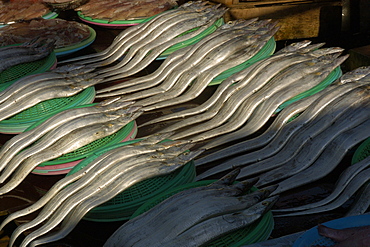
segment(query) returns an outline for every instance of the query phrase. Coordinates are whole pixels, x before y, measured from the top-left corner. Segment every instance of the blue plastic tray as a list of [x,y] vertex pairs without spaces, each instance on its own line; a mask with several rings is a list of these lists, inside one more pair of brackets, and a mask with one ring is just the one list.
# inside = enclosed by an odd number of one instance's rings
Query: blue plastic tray
[[[293,245],[293,247],[307,247],[315,245],[331,246],[335,244],[335,242],[328,238],[318,234],[317,226],[307,231],[301,236],[297,239]],[[341,218],[323,223],[325,226],[337,229],[340,229],[352,227],[356,227],[370,225],[370,215],[369,214],[365,215],[360,215],[352,216]]]

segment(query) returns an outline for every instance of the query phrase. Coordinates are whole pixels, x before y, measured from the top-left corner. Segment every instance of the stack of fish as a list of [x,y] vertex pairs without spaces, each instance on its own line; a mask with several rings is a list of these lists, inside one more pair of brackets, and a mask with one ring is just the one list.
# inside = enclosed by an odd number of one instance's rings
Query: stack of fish
[[370,177],[370,155],[368,157],[359,162],[354,164],[343,171],[339,177],[332,192],[325,198],[319,201],[312,203],[290,208],[272,210],[276,213],[275,217],[282,217],[304,215],[318,213],[333,210],[341,206],[349,200],[355,193],[359,192],[359,200],[351,204],[351,208],[346,214],[346,216],[359,215],[365,213],[370,205],[370,185],[369,181]]
[[125,20],[142,18],[146,18],[161,13],[165,11],[173,8],[177,6],[177,2],[174,0],[122,0],[118,1],[112,0],[91,0],[79,7],[75,8],[76,11],[81,11],[82,15],[97,19],[107,20],[110,22],[120,20]]
[[170,119],[188,117],[174,124],[168,126],[164,131],[177,131],[170,139],[190,138],[193,142],[198,142],[231,132],[243,126],[243,131],[251,134],[257,130],[269,120],[271,116],[282,103],[318,85],[349,56],[339,56],[343,49],[334,47],[322,49],[316,49],[324,44],[310,45],[307,41],[289,46],[279,51],[272,56],[262,60],[226,79],[206,102],[197,107],[167,115],[146,123],[142,126]]
[[[222,159],[231,158],[219,164],[213,166],[197,176],[198,180],[223,172],[237,166],[242,168],[238,178],[258,176],[259,180],[257,186],[261,187],[271,184],[278,184],[278,188],[273,193],[281,193],[318,180],[331,172],[338,165],[349,150],[370,136],[370,97],[369,91],[370,67],[364,67],[344,74],[338,81],[319,93],[300,100],[282,110],[266,131],[260,135],[203,157],[195,162],[197,167]],[[357,183],[364,184],[369,179],[365,169]],[[365,168],[369,162],[368,158],[365,162]],[[231,157],[237,153],[238,157]]]
[[173,105],[189,101],[199,96],[215,77],[216,78],[219,74],[246,62],[258,53],[273,36],[278,29],[275,23],[265,20],[259,21],[255,19],[249,20],[239,20],[222,25],[214,32],[195,44],[179,50],[169,55],[162,65],[153,73],[148,75],[123,82],[97,91],[97,97],[100,98],[122,95],[128,100],[136,100],[136,104],[144,106],[143,111],[148,111]]
[[23,77],[13,83],[4,90],[0,92],[0,121],[4,120],[17,114],[41,102],[52,99],[73,96],[85,89],[95,85],[103,80],[94,78],[97,74],[91,72],[93,68],[81,65],[73,66],[75,65],[65,65],[51,71]]
[[117,36],[111,45],[104,51],[94,54],[78,57],[64,61],[62,62],[73,62],[83,64],[88,64],[92,66],[99,67],[109,65],[121,59],[116,65],[104,68],[99,71],[99,78],[103,78],[107,81],[119,79],[132,75],[140,71],[146,67],[167,49],[177,44],[195,37],[207,29],[223,16],[227,9],[216,5],[206,5],[206,3],[201,1],[185,3],[176,9],[162,13],[149,21],[127,29]]
[[54,42],[49,42],[44,40],[38,39],[33,40],[16,46],[8,46],[0,47],[0,58],[2,62],[0,65],[0,73],[16,65],[32,62],[42,59],[50,55],[54,48]]
[[251,187],[254,185],[257,179],[248,180],[237,183],[233,183],[238,173],[237,169],[219,180],[208,185],[189,189],[176,193],[163,201],[144,213],[130,220],[122,225],[107,241],[104,246],[106,247],[119,246],[153,246],[201,246],[238,229],[248,226],[262,217],[274,204],[278,197],[268,197],[275,188],[274,186],[261,190],[250,192]]
[[[159,143],[168,137],[168,133],[164,134],[158,134],[145,138],[134,144],[119,147],[111,150],[99,156],[87,166],[75,173],[60,180],[40,199],[32,205],[25,209],[10,215],[1,224],[0,229],[12,220],[35,211],[43,207],[43,208],[35,219],[27,223],[20,225],[12,234],[9,246],[12,246],[16,238],[23,232],[37,225],[42,224],[42,226],[28,235],[24,240],[20,246],[24,247],[31,243],[32,246],[55,241],[64,237],[72,230],[86,213],[91,209],[111,199],[129,187],[139,182],[152,177],[168,174],[184,165],[203,151],[185,152],[194,145],[186,141],[170,141]],[[54,229],[61,221],[62,224],[59,230],[48,236],[32,241],[35,239]]]
[[[109,101],[104,101],[98,104],[89,107],[75,108],[63,111],[47,119],[43,123],[32,129],[21,133],[15,136],[5,143],[0,152],[1,167],[0,183],[4,183],[0,190],[0,194],[4,194],[10,191],[20,184],[33,169],[38,165],[46,161],[52,160],[65,154],[71,152],[92,142],[110,135],[118,131],[128,123],[134,120],[141,115],[140,107],[136,106],[130,106],[134,102],[123,102],[118,99],[114,99]],[[11,178],[7,183],[6,180],[11,176]]]

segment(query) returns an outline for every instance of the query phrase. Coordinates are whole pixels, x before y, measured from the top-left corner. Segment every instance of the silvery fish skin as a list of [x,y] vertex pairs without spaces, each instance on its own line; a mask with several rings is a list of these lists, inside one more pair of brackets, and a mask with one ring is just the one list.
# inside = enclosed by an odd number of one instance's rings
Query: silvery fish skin
[[0,194],[4,194],[8,192],[13,189],[22,182],[22,181],[35,167],[41,163],[58,157],[64,154],[75,150],[96,140],[112,134],[116,132],[129,122],[137,118],[143,112],[136,112],[131,115],[119,118],[108,123],[92,125],[87,128],[80,128],[73,131],[63,138],[56,142],[46,150],[39,153],[27,159],[16,171],[11,180],[0,188]]
[[[255,163],[251,164],[246,167],[241,169],[240,176],[241,177],[249,176],[253,174],[257,174],[263,172],[276,168],[283,164],[297,153],[305,143],[311,138],[313,138],[327,128],[344,114],[348,114],[355,109],[351,106],[360,105],[362,101],[366,101],[366,97],[360,94],[357,94],[359,98],[351,102],[349,98],[340,99],[330,104],[314,118],[302,126],[298,125],[296,128],[294,125],[295,120],[300,120],[300,116],[292,122],[292,124],[287,124],[287,128],[283,128],[282,131],[283,135],[276,137],[272,146],[274,149],[267,148],[263,151],[267,151],[269,156],[261,160],[257,160]],[[292,133],[290,133],[290,127],[294,127]],[[294,146],[294,149],[290,148]]]
[[[188,73],[195,64],[198,64],[200,68],[204,70],[209,67],[213,64],[220,61],[224,57],[228,55],[225,53],[220,53],[223,49],[224,45],[225,46],[229,47],[231,52],[231,49],[238,49],[237,43],[240,45],[247,45],[250,41],[242,39],[242,36],[238,36],[216,47],[207,53],[202,52],[204,55],[193,57],[196,59],[189,60],[183,63],[179,68],[175,68],[171,73],[159,86],[150,88],[146,90],[141,91],[125,96],[126,100],[138,99],[147,97],[161,93],[167,91],[171,88],[178,83],[179,78],[186,77],[186,73]],[[207,61],[200,66],[201,61]],[[185,64],[189,65],[184,71]],[[142,104],[143,102],[139,103]]]
[[12,84],[8,90],[8,87],[1,96],[0,103],[0,109],[3,110],[8,107],[13,103],[27,97],[27,98],[32,97],[35,91],[42,89],[46,90],[46,89],[51,87],[71,85],[72,84],[90,80],[94,81],[96,79],[90,79],[94,76],[90,74],[83,74],[85,75],[78,76],[70,79],[62,78],[50,79],[39,81],[33,82],[31,79],[30,83],[21,82],[19,83],[16,82],[14,88]]
[[[181,90],[169,89],[173,92],[168,91],[160,96],[163,97],[157,97],[157,101],[152,97],[145,100],[149,104],[148,106],[144,103],[143,111],[148,111],[173,105],[189,101],[195,98],[200,95],[203,91],[214,78],[221,73],[246,61],[255,55],[266,43],[272,36],[272,34],[267,34],[263,40],[263,38],[257,41],[257,45],[252,45],[248,47],[240,52],[234,54],[227,58],[223,62],[212,67],[207,70],[201,72],[195,80],[188,79],[193,82],[189,85],[180,81]],[[190,88],[186,88],[186,86],[190,86]],[[153,99],[152,103],[149,99]],[[185,91],[182,95],[181,93]]]
[[[162,246],[175,246],[177,245],[190,247],[191,246],[200,246],[204,244],[208,243],[220,236],[241,228],[246,226],[254,222],[264,215],[270,208],[274,205],[278,198],[276,197],[270,197],[255,205],[242,211],[235,213],[227,214],[212,218],[208,220],[204,221],[189,229],[177,237],[163,244]],[[103,245],[108,247],[111,245]],[[142,246],[140,245],[134,245],[137,246]]]
[[345,217],[364,214],[369,207],[370,205],[370,183],[366,183],[361,188],[356,194],[354,201],[351,205],[349,209],[346,213],[344,217]]
[[[243,104],[245,105],[247,101],[254,106],[263,100],[273,96],[274,93],[295,83],[299,83],[299,80],[304,78],[307,74],[311,74],[320,69],[327,67],[332,62],[333,56],[327,56],[301,63],[291,66],[269,81],[265,87],[261,85],[251,90],[247,87],[240,90],[234,94],[228,100],[211,120],[196,126],[185,131],[179,132],[170,138],[175,139],[193,135],[219,126],[231,117],[234,112]],[[334,65],[339,64],[345,60],[347,56],[343,56],[340,60],[334,61]],[[199,136],[198,140],[202,140],[203,136]]]
[[[239,25],[238,26],[236,20],[234,25],[225,24],[220,27],[214,32],[193,45],[185,47],[174,52],[169,55],[155,72],[151,74],[137,78],[115,85],[97,91],[97,94],[99,94],[124,88],[127,88],[124,90],[115,91],[114,94],[126,94],[125,90],[132,92],[141,89],[147,88],[158,84],[166,78],[170,73],[174,69],[181,64],[185,62],[190,66],[196,63],[187,60],[194,59],[199,59],[199,57],[194,54],[199,54],[199,56],[204,56],[210,51],[230,38],[237,37],[235,36],[241,35],[241,31],[244,30],[243,26]],[[128,86],[132,86],[146,82],[140,87],[136,89],[134,87],[127,89]],[[101,96],[103,97],[111,96],[111,94],[105,94]],[[246,26],[248,25],[248,22],[245,22]]]
[[[123,59],[119,62],[120,66],[113,66],[110,68],[101,70],[100,73],[106,73],[110,71],[114,71],[113,68],[117,69],[121,67],[127,63],[139,49],[146,45],[146,44],[151,42],[162,37],[166,31],[174,29],[178,26],[183,22],[189,21],[198,18],[200,18],[201,14],[195,12],[186,13],[178,16],[173,17],[172,20],[168,20],[165,25],[163,24],[157,28],[150,32],[146,33],[140,33],[134,37],[130,37],[125,43],[108,58],[100,62],[95,63],[91,64],[98,67],[108,65],[112,63],[117,60],[124,55]],[[125,55],[126,51],[128,53]]]
[[[279,167],[273,170],[266,172],[260,176],[260,179],[256,186],[260,186],[276,182],[291,176],[300,172],[310,166],[326,147],[335,137],[339,135],[345,131],[350,129],[361,123],[365,120],[370,117],[370,109],[366,110],[370,106],[363,104],[358,107],[361,108],[365,108],[364,110],[358,111],[356,108],[352,109],[352,113],[348,114],[344,113],[341,118],[337,119],[331,126],[315,136],[310,138],[302,147],[299,151],[286,162]],[[342,117],[348,121],[341,121]],[[351,119],[350,123],[347,122]]]
[[[30,246],[36,246],[40,244],[46,243],[58,240],[66,236],[77,224],[82,217],[90,210],[97,205],[109,200],[122,191],[121,188],[118,192],[117,189],[123,185],[119,184],[119,185],[112,189],[110,186],[109,190],[112,191],[113,190],[116,194],[108,193],[104,194],[100,193],[93,197],[87,199],[76,207],[71,212],[62,223],[61,230],[51,235],[36,240],[32,242]],[[144,171],[138,171],[130,178],[127,180],[134,179],[138,182],[155,176],[164,175],[173,171],[183,165],[178,163],[171,166],[164,163],[165,167],[159,167],[153,163],[153,165],[149,163],[144,169]]]
[[[289,53],[279,52],[284,54],[277,56],[275,54],[269,57],[255,63],[243,70],[232,75],[224,80],[217,88],[214,94],[212,96],[199,106],[189,109],[159,117],[147,122],[142,124],[141,127],[163,121],[170,120],[176,118],[186,117],[192,115],[197,114],[206,110],[214,104],[221,101],[224,102],[228,97],[226,91],[230,91],[233,86],[235,91],[242,87],[240,81],[244,78],[251,73],[257,73],[261,69],[266,66],[274,60],[285,56]],[[285,49],[294,52],[297,50],[291,49]],[[297,47],[296,49],[301,46],[295,45],[292,47]]]
[[9,175],[25,160],[30,157],[42,151],[47,149],[57,141],[76,129],[85,127],[88,128],[88,126],[99,123],[103,123],[107,122],[112,121],[132,112],[135,112],[141,108],[139,107],[131,107],[128,109],[124,109],[121,111],[111,112],[108,114],[104,113],[92,114],[86,115],[76,119],[74,119],[51,130],[47,133],[33,145],[15,156],[7,163],[5,168],[0,177],[0,182],[4,182]]
[[[340,161],[350,148],[369,137],[370,130],[369,127],[370,120],[368,120],[355,127],[342,133],[335,138],[325,149],[318,159],[308,168],[304,170],[304,172],[294,175],[280,182],[278,188],[271,194],[277,194],[299,186],[316,180],[321,178],[331,172]],[[325,170],[319,169],[322,168],[322,164],[326,164]],[[336,156],[327,156],[335,153]]]
[[95,105],[88,107],[69,109],[63,111],[54,115],[39,125],[32,129],[21,133],[15,136],[9,140],[1,147],[0,152],[0,172],[12,157],[26,147],[35,141],[49,131],[63,124],[76,118],[82,117],[86,115],[91,114],[106,112],[106,113],[120,109],[122,109],[128,106],[133,104],[133,102],[125,102],[120,100],[117,98],[103,101]]
[[[101,70],[101,73],[106,73],[118,69],[122,67],[127,63],[128,63],[135,53],[143,49],[147,45],[152,43],[157,40],[161,42],[157,43],[157,45],[176,37],[184,32],[193,28],[201,26],[207,23],[207,20],[211,19],[211,16],[217,11],[215,7],[208,7],[207,9],[201,12],[192,12],[183,14],[173,18],[167,22],[159,28],[153,29],[153,31],[149,33],[145,33],[141,34],[135,39],[130,43],[127,43],[113,54],[110,58],[99,63],[93,64],[95,66],[102,66],[107,65],[115,61],[127,52],[125,56],[118,64],[113,66],[110,68]],[[189,23],[189,27],[187,30],[184,25],[184,22]],[[137,40],[143,39],[139,42]],[[113,74],[108,74],[109,75],[115,75]]]
[[[262,39],[256,41],[257,45],[251,45],[244,49],[244,46],[240,47],[242,51],[238,50],[231,53],[230,55],[226,46],[226,50],[219,51],[224,55],[221,61],[217,57],[217,63],[206,66],[201,62],[198,67],[191,70],[181,75],[181,76],[174,86],[162,94],[157,95],[138,101],[137,103],[147,107],[142,110],[147,111],[154,109],[180,103],[185,102],[195,97],[190,94],[191,97],[189,98],[188,94],[185,94],[184,99],[177,97],[180,95],[186,90],[188,93],[190,89],[200,94],[204,88],[208,85],[208,81],[212,80],[212,78],[218,75],[207,71],[212,70],[217,68],[222,72],[228,69],[245,61],[251,57],[258,52],[265,43],[271,36],[266,34],[265,39],[261,38]],[[196,87],[199,83],[197,83],[197,79],[208,74],[211,78],[207,81],[202,78],[200,78],[201,85],[200,88]],[[160,102],[164,101],[173,99],[173,101],[163,103],[163,106]],[[150,106],[154,104],[158,106],[154,108]],[[233,47],[239,47],[236,43]],[[253,38],[250,38],[249,41],[253,41]],[[192,85],[189,90],[188,88],[190,84]],[[228,62],[231,60],[233,62]],[[194,87],[197,88],[192,89]]]
[[[229,119],[227,123],[219,127],[210,130],[193,137],[192,140],[196,142],[205,140],[217,136],[232,132],[240,127],[247,122],[249,122],[242,128],[246,129],[253,124],[252,119],[250,119],[251,115],[258,118],[254,120],[261,124],[266,122],[269,118],[267,117],[263,120],[261,115],[256,114],[252,115],[257,107],[262,103],[265,102],[271,103],[270,111],[265,114],[270,117],[278,107],[286,101],[312,88],[317,85],[322,81],[341,63],[347,58],[343,56],[341,60],[331,66],[322,66],[327,69],[317,71],[302,78],[300,82],[288,86],[277,91],[273,90],[269,92],[266,91],[259,94],[259,92],[255,94],[256,98],[252,95],[250,99],[242,103],[242,104]],[[253,125],[249,131],[253,134]],[[269,105],[265,105],[266,109]]]
[[78,93],[87,88],[97,84],[101,82],[101,79],[91,79],[91,80],[79,82],[67,85],[62,86],[50,87],[32,92],[32,98],[23,99],[19,101],[16,99],[10,102],[4,102],[1,104],[5,105],[1,108],[6,109],[0,111],[0,121],[8,118],[43,101],[51,99],[65,97],[69,97]]
[[162,222],[167,217],[169,213],[174,213],[176,217],[176,212],[180,212],[176,209],[178,209],[192,205],[194,203],[200,203],[212,198],[220,199],[224,198],[237,197],[245,193],[247,188],[248,190],[255,181],[251,180],[244,184],[242,184],[244,192],[241,192],[236,185],[222,186],[214,183],[207,186],[192,188],[177,193],[163,201],[141,215],[130,220],[120,227],[112,236],[119,235],[120,242],[124,242],[128,245],[133,245],[134,242],[141,241],[143,234],[147,234],[156,226],[156,222]]
[[[179,44],[200,34],[208,28],[213,25],[214,21],[220,18],[220,15],[216,15],[206,23],[199,28],[195,31],[191,32],[179,37],[174,37],[171,41],[171,38],[169,41],[167,36],[162,42],[160,38],[153,43],[150,43],[146,45],[136,53],[134,58],[131,59],[129,63],[127,63],[124,67],[119,69],[119,73],[117,77],[113,77],[113,79],[120,77],[121,78],[136,74],[142,70],[146,67],[158,57],[166,50],[174,45]],[[159,46],[156,42],[160,43]],[[105,74],[102,75],[106,78]],[[201,26],[201,23],[197,24]],[[179,29],[181,30],[181,26]],[[111,80],[111,78],[108,79]]]
[[92,58],[96,58],[96,60],[92,60],[93,62],[98,61],[105,58],[110,56],[117,51],[117,49],[127,41],[129,37],[134,36],[138,34],[150,33],[154,29],[166,22],[169,19],[177,15],[180,15],[189,11],[197,11],[204,8],[205,3],[204,2],[200,4],[192,2],[192,6],[182,5],[179,8],[165,12],[159,15],[147,22],[141,23],[137,25],[128,28],[123,31],[117,35],[110,46],[103,51],[95,54],[90,54],[62,61],[62,63],[77,62],[88,59]]
[[[261,136],[239,143],[212,153],[195,161],[196,166],[197,166],[236,154],[259,148],[272,140],[276,135],[278,130],[292,118],[297,114],[303,112],[307,107],[307,112],[303,114],[299,121],[302,119],[310,120],[309,116],[313,117],[323,108],[331,102],[358,87],[363,87],[368,83],[354,82],[349,82],[345,84],[335,83],[323,90],[309,97],[300,100],[284,109],[277,117],[277,118],[266,131]],[[227,136],[217,139],[208,143],[201,147],[207,149],[216,146],[220,143],[225,143],[224,138],[228,141],[236,140],[239,135],[243,135],[243,127],[240,131],[236,131],[235,135],[232,133]],[[234,164],[247,159],[243,155],[231,160],[228,166],[234,163]],[[316,98],[317,102],[313,106],[309,106]],[[287,112],[288,116],[284,116]],[[216,141],[216,145],[212,143]]]
[[[141,239],[138,243],[143,246],[149,242],[154,246],[162,246],[160,244],[176,237],[197,224],[209,219],[222,215],[239,211],[250,207],[267,198],[270,193],[277,187],[272,185],[272,187],[235,198],[236,197],[218,197],[218,196],[200,200],[193,203],[182,205],[184,206],[174,207],[175,211],[169,210],[165,218],[159,219],[157,227],[149,228],[145,235],[141,235],[146,237]],[[166,229],[172,229],[170,233]],[[156,239],[161,241],[156,242]]]
[[[140,229],[147,226],[149,222],[159,218],[160,220],[162,214],[166,215],[166,210],[170,207],[174,207],[175,204],[180,205],[187,204],[199,199],[200,195],[203,199],[208,196],[238,196],[242,194],[247,192],[255,183],[258,179],[253,179],[244,181],[240,183],[232,184],[239,171],[237,168],[222,178],[206,186],[197,187],[188,189],[177,193],[168,198],[142,214],[130,220],[120,227],[112,236],[119,234],[123,231],[129,234],[127,240],[129,239],[132,240],[136,236],[140,238],[137,233],[136,229]],[[128,231],[123,229],[131,229]]]
[[[101,167],[101,164],[104,163],[106,168],[110,167],[105,163],[106,159],[110,157],[116,153],[120,154],[119,158],[122,160],[132,157],[149,153],[157,152],[161,152],[166,149],[173,147],[182,146],[188,142],[184,141],[172,141],[158,144],[159,141],[162,141],[169,135],[165,134],[157,134],[152,136],[145,139],[141,140],[136,143],[125,146],[120,148],[116,148],[101,155],[100,155],[95,159],[87,166],[83,168],[79,171],[60,180],[52,186],[45,195],[36,202],[23,210],[18,211],[10,215],[1,223],[0,228],[1,229],[8,223],[13,220],[17,218],[31,213],[39,209],[52,199],[56,194],[67,186],[77,181],[82,178],[88,174],[93,174],[98,175],[97,168]],[[72,188],[77,185],[73,185],[67,189]],[[95,171],[95,173],[91,173],[91,171]],[[59,198],[56,202],[60,202]]]
[[[248,126],[245,126],[233,132],[218,138],[214,140],[212,140],[203,146],[201,148],[210,149],[220,145],[245,137],[249,134],[250,134],[250,130],[248,130]],[[325,94],[330,92],[327,92],[337,86],[341,86],[342,87],[337,87],[342,91],[340,92],[345,92],[352,88],[367,84],[368,83],[360,81],[352,80],[354,81],[343,83],[335,82],[333,83],[323,90],[319,92],[314,94],[314,97],[317,97],[317,94]],[[338,97],[342,95],[344,93],[337,92],[331,97]],[[340,85],[348,85],[346,86],[342,86]],[[288,104],[288,109],[290,109]],[[331,100],[334,98],[330,98]]]
[[[292,54],[293,57],[290,56],[282,61],[278,59],[271,63],[269,61],[267,66],[261,66],[262,70],[258,70],[256,73],[248,74],[246,78],[241,80],[241,82],[237,83],[235,87],[231,86],[225,93],[225,97],[221,100],[217,100],[207,111],[202,114],[196,115],[169,126],[164,130],[171,131],[190,125],[207,120],[215,116],[224,105],[227,101],[232,101],[229,97],[234,96],[231,98],[236,98],[244,96],[245,98],[254,93],[265,86],[270,80],[278,80],[271,78],[276,78],[276,75],[280,74],[280,77],[289,73],[283,70],[289,68],[298,73],[298,66],[307,67],[304,62],[312,59],[316,56],[313,55],[314,52],[321,54],[330,54],[333,52],[339,50],[336,48],[330,48],[323,51],[318,50],[316,51],[310,52],[309,56],[301,56],[298,54]],[[233,104],[229,103],[228,102],[229,108],[232,104],[234,107],[234,101]],[[235,106],[242,103],[240,102],[236,102]],[[284,74],[279,72],[284,71]]]
[[296,212],[286,213],[281,215],[277,215],[277,217],[286,217],[311,214],[318,213],[320,213],[328,211],[333,210],[341,206],[351,198],[361,187],[361,186],[365,185],[369,182],[370,172],[370,168],[367,168],[356,175],[350,182],[343,190],[341,194],[332,201],[326,204],[309,209],[304,210]]
[[[220,18],[225,11],[224,8],[223,10],[216,12],[215,15],[207,15],[203,17],[195,18],[194,20],[178,24],[181,25],[174,30],[169,30],[167,34],[160,38],[158,38],[152,42],[146,44],[142,47],[136,53],[131,56],[128,54],[124,57],[131,60],[126,62],[125,59],[120,62],[115,66],[110,69],[116,69],[107,72],[103,71],[101,75],[97,76],[108,80],[114,80],[120,78],[126,77],[134,74],[143,69],[155,59],[163,52],[168,48],[176,44],[184,41],[194,37],[202,32],[212,25],[216,20]],[[186,34],[182,36],[177,37],[178,35],[187,31],[190,29],[196,27],[200,27],[197,30]]]
[[315,208],[329,203],[339,196],[348,185],[354,178],[357,174],[370,167],[370,156],[363,160],[352,165],[345,169],[340,175],[334,186],[335,186],[330,195],[323,199],[319,201],[297,207],[282,209],[273,210],[275,213],[292,212],[305,210]]
[[[341,85],[334,84],[319,92],[311,96],[302,99],[290,105],[286,108],[282,110],[274,121],[264,133],[254,138],[233,145],[210,154],[195,161],[195,166],[200,166],[213,161],[232,156],[233,155],[240,154],[238,157],[232,158],[216,166],[205,171],[204,174],[199,174],[196,179],[197,180],[202,179],[206,177],[229,169],[234,164],[246,164],[250,162],[256,162],[264,157],[264,149],[260,149],[260,151],[256,151],[249,154],[242,155],[243,152],[247,152],[256,149],[260,148],[266,145],[276,137],[281,129],[291,125],[293,128],[285,133],[293,134],[294,128],[302,125],[314,117],[327,105],[331,102],[363,84],[359,83],[349,83]],[[291,123],[288,123],[292,117],[296,116],[297,114],[301,114],[299,118]],[[283,140],[287,140],[288,136],[280,139]],[[207,144],[202,147],[207,149]],[[315,101],[315,105],[310,105]],[[270,145],[265,147],[272,147]],[[286,123],[288,125],[284,127]]]
[[[81,217],[96,205],[100,204],[111,199],[115,196],[135,183],[155,176],[167,174],[182,166],[193,158],[194,155],[198,155],[197,152],[186,155],[180,155],[174,158],[163,161],[145,162],[140,165],[132,167],[129,171],[120,171],[120,169],[113,169],[113,172],[109,173],[114,176],[108,176],[105,180],[103,184],[99,183],[93,183],[97,186],[93,193],[89,193],[87,197],[81,193],[74,196],[70,203],[65,203],[57,209],[57,211],[47,223],[37,230],[28,235],[22,243],[21,246],[27,246],[27,244],[35,238],[49,231],[60,223],[63,219],[73,208],[81,203],[82,210],[78,212],[78,217],[73,222],[75,226]],[[35,246],[37,242],[31,245]],[[104,194],[104,189],[106,190]],[[70,228],[74,226],[69,226]]]
[[36,61],[44,58],[50,55],[54,48],[54,45],[55,44],[51,43],[39,48],[36,53],[32,54],[21,54],[18,56],[8,56],[7,59],[2,59],[2,63],[0,65],[0,72],[2,72],[16,65],[24,63]]

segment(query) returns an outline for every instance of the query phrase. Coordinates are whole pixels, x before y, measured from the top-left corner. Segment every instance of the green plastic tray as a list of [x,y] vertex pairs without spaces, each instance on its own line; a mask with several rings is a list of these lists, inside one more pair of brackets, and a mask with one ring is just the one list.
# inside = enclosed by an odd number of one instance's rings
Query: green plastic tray
[[0,92],[8,87],[13,83],[19,79],[26,76],[40,73],[44,72],[50,69],[56,62],[57,61],[55,52],[51,52],[50,55],[42,59],[35,61],[27,63],[19,64],[5,70],[0,73]]
[[308,90],[290,99],[279,106],[275,113],[277,113],[292,103],[301,99],[312,95],[319,92],[331,84],[339,78],[342,74],[341,68],[339,66],[333,70],[322,82]]
[[276,43],[274,39],[275,38],[271,38],[261,50],[254,56],[248,60],[238,65],[223,72],[214,79],[211,81],[210,86],[219,84],[224,80],[234,74],[244,69],[245,69],[255,63],[272,55],[274,52],[276,48]]
[[[72,152],[63,155],[57,158],[43,163],[38,166],[43,166],[60,164],[67,163],[86,158],[90,155],[96,150],[100,148],[107,147],[105,146],[118,143],[125,139],[131,132],[135,125],[135,121],[132,121],[126,125],[121,129],[115,133],[111,135],[101,138],[90,143]],[[48,116],[36,122],[26,130],[30,130],[41,124],[43,122],[47,120],[51,116]],[[93,104],[85,104],[87,105],[82,105],[68,109],[87,107]],[[62,111],[62,110],[59,111],[54,114]]]
[[[182,42],[174,45],[166,50],[160,55],[158,59],[162,59],[165,58],[172,53],[180,49],[196,43],[208,35],[209,35],[215,31],[219,27],[224,24],[224,22],[223,18],[220,18],[212,25],[208,28],[198,35],[192,38]],[[197,30],[199,28],[195,28],[193,29],[188,31],[181,35]]]
[[353,164],[357,163],[366,158],[369,156],[370,156],[370,138],[367,139],[361,143],[355,151],[353,155],[351,163]]
[[[224,247],[226,246],[231,247],[236,247],[250,244],[266,240],[270,235],[274,227],[273,214],[269,211],[258,221],[254,223],[249,226],[235,231],[231,233],[219,238],[208,244],[205,246],[220,247]],[[196,187],[205,186],[215,181],[216,180],[203,180],[183,185],[172,189],[160,194],[148,201],[144,204],[133,214],[131,218],[137,217],[139,215],[147,211],[156,205],[173,195],[184,190]],[[254,186],[251,190],[252,191],[258,190]]]
[[95,97],[95,87],[90,87],[73,96],[61,98],[57,98],[44,101],[37,104],[7,119],[0,121],[0,132],[10,134],[19,133],[24,131],[32,125],[41,120],[51,116],[55,114],[60,111],[75,107],[77,106],[91,103]]
[[[101,222],[120,221],[129,219],[136,210],[149,199],[170,188],[183,184],[193,182],[195,178],[195,169],[194,162],[190,161],[183,167],[169,174],[155,177],[139,182],[105,203],[91,210],[84,217],[85,220]],[[67,176],[72,174],[78,171],[87,165],[99,156],[108,151],[116,148],[138,142],[141,139],[136,139],[130,141],[114,144],[95,151],[88,157],[82,161],[69,172]]]

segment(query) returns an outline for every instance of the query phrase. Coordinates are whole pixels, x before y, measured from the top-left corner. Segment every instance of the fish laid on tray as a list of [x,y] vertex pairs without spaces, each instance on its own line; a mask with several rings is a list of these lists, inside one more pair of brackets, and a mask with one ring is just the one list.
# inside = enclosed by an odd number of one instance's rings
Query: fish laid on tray
[[138,104],[144,106],[143,110],[147,111],[168,106],[179,104],[196,98],[207,86],[213,79],[223,72],[244,63],[257,54],[272,37],[278,29],[275,23],[265,20],[263,21],[251,20],[244,21],[238,20],[220,26],[216,31],[201,40],[192,46],[184,48],[173,53],[166,58],[164,64],[156,70],[153,74],[120,83],[113,86],[102,89],[97,92],[97,97],[108,97],[121,95],[128,100],[136,100]]
[[75,11],[80,11],[84,16],[93,18],[94,19],[107,20],[110,22],[114,21],[127,20],[147,18],[163,12],[167,10],[171,9],[177,6],[177,2],[174,0],[123,0],[119,1],[111,0],[91,0],[79,7],[75,8]]
[[24,77],[16,81],[7,88],[0,92],[0,121],[7,119],[19,113],[36,105],[41,102],[51,99],[69,97],[75,95],[88,88],[100,83],[103,80],[94,78],[96,74],[90,72],[93,68],[82,66],[71,66],[67,65],[54,70],[50,72],[41,73]]
[[42,0],[32,0],[28,1],[20,0],[13,0],[11,1],[0,1],[0,24],[8,24],[13,23],[18,21],[29,20],[36,18],[39,18],[51,12],[51,11],[47,6],[43,4]]
[[[186,141],[170,141],[159,143],[169,134],[157,134],[141,140],[137,143],[119,147],[111,150],[99,156],[88,165],[79,171],[58,181],[41,199],[26,209],[16,212],[8,217],[1,225],[0,228],[4,227],[7,223],[14,219],[43,208],[34,220],[19,226],[12,234],[9,247],[13,245],[15,239],[23,232],[37,225],[42,224],[40,228],[28,234],[20,246],[34,246],[58,240],[67,235],[77,224],[84,215],[91,209],[111,199],[115,196],[136,183],[149,178],[162,175],[167,174],[181,167],[188,162],[201,153],[201,151],[185,152],[194,145]],[[42,236],[55,227],[61,223],[59,230],[44,237]]]
[[28,42],[36,38],[54,41],[55,49],[66,47],[79,43],[88,38],[91,34],[88,26],[84,24],[73,21],[69,21],[58,18],[52,19],[45,19],[39,18],[28,21],[24,21],[8,25],[0,29],[0,46],[4,46],[23,43]]
[[[113,100],[89,107],[73,109],[63,111],[49,118],[39,126],[35,128],[15,136],[7,142],[1,150],[1,164],[0,183],[3,183],[0,189],[0,194],[6,193],[17,187],[35,167],[44,162],[51,160],[78,149],[98,139],[114,134],[127,124],[135,119],[141,114],[139,106],[130,106],[133,102],[124,102],[117,100]],[[6,180],[11,177],[9,181]]]
[[[63,61],[63,63],[68,63],[72,62],[82,64],[87,64],[99,68],[98,73],[100,74],[97,78],[104,78],[104,81],[111,81],[132,75],[142,70],[159,56],[167,49],[175,45],[195,37],[213,25],[227,10],[217,5],[209,6],[205,6],[205,3],[193,2],[183,5],[176,9],[162,13],[149,21],[127,29],[121,32],[107,49],[97,54],[93,54],[74,58]],[[107,66],[117,61],[119,62],[112,66]],[[99,69],[104,66],[105,68]]]
[[147,211],[123,224],[120,228],[117,229],[104,245],[105,247],[122,246],[199,246],[211,242],[219,237],[238,229],[246,227],[259,219],[273,206],[278,197],[268,197],[275,188],[274,186],[261,190],[249,191],[258,179],[245,180],[238,183],[234,183],[236,177],[238,173],[238,168],[219,180],[208,185],[199,187],[191,188],[177,193],[169,197]]
[[16,65],[37,61],[46,57],[50,55],[53,51],[55,47],[54,42],[49,40],[49,41],[46,40],[45,42],[39,39],[38,39],[15,46],[0,47],[0,59],[2,62],[0,65],[0,73]]

